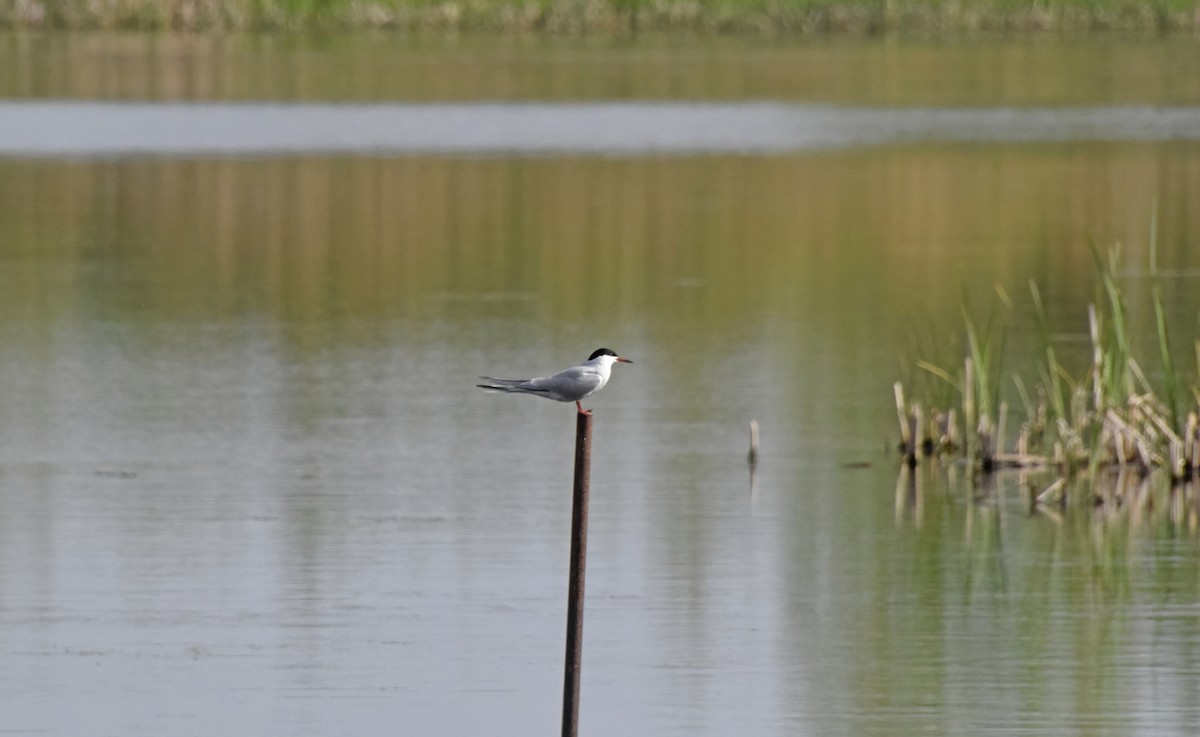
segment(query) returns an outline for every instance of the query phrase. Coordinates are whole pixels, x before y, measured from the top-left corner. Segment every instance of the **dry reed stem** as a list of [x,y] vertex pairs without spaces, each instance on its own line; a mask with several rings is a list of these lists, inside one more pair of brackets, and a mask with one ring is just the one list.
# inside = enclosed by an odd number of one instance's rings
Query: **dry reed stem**
[[894,383],[894,392],[899,423],[902,443],[905,452],[911,451],[912,447],[911,437],[908,414],[904,394],[903,386],[901,382]]
[[1039,505],[1053,501],[1059,503],[1065,499],[1064,489],[1066,482],[1066,478],[1059,478],[1051,484],[1034,498],[1034,503]]

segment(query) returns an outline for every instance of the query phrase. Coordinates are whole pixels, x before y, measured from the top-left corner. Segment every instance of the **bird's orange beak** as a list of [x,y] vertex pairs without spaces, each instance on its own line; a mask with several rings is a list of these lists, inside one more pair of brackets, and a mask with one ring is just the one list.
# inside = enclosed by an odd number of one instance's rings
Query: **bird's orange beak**
[[630,363],[632,364],[634,362],[629,359],[621,357],[617,357],[616,360],[618,362]]

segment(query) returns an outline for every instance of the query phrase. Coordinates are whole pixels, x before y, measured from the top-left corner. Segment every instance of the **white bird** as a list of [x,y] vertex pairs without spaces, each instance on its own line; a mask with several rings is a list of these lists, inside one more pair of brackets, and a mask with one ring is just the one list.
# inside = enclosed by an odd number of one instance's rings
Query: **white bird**
[[479,378],[491,383],[476,385],[482,389],[505,392],[524,393],[564,402],[575,402],[579,414],[587,415],[592,413],[582,408],[580,401],[604,387],[610,378],[612,365],[617,362],[632,363],[629,359],[618,356],[613,350],[601,348],[592,353],[588,360],[578,365],[550,376],[521,380],[500,379],[484,376]]

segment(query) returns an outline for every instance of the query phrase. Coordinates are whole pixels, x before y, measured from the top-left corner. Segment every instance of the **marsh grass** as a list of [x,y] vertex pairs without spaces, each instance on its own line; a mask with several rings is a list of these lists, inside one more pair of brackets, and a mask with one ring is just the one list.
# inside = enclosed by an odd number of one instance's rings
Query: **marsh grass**
[[[1151,381],[1135,354],[1127,305],[1117,277],[1120,254],[1117,248],[1105,255],[1092,248],[1099,282],[1097,300],[1088,307],[1090,362],[1075,372],[1059,361],[1038,285],[1030,283],[1032,309],[1041,345],[1032,361],[1036,384],[1028,387],[1017,373],[1011,377],[1023,410],[1014,445],[1007,444],[1008,408],[1000,393],[1006,330],[994,310],[983,322],[964,308],[965,349],[960,369],[952,369],[922,359],[916,366],[951,389],[949,403],[945,391],[907,399],[901,382],[895,387],[903,453],[910,467],[923,455],[947,461],[964,460],[972,470],[985,474],[1001,468],[1040,468],[1057,472],[1063,481],[1034,496],[1039,500],[1055,498],[1055,489],[1069,488],[1066,479],[1129,471],[1144,474],[1156,469],[1167,469],[1173,484],[1189,482],[1200,473],[1200,389],[1184,387],[1177,370],[1153,247],[1149,272],[1161,379]],[[1001,291],[999,303],[1011,311],[1011,301]],[[1200,374],[1200,342],[1196,342],[1197,367]],[[1151,225],[1151,241],[1156,235],[1156,222]]]
[[1047,0],[1035,3],[1017,0],[0,0],[0,27],[93,29],[100,28],[163,30],[226,30],[380,28],[420,31],[487,31],[552,33],[629,33],[645,30],[679,30],[780,35],[871,34],[896,31],[938,34],[957,32],[1048,32],[1112,30],[1162,32],[1200,30],[1200,3],[1195,0]]

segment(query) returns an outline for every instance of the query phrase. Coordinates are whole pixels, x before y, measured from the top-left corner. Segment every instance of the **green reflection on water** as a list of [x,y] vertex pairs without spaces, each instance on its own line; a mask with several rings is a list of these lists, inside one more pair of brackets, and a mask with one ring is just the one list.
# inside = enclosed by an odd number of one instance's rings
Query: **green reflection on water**
[[[856,734],[956,734],[965,729],[1017,733],[1030,729],[1046,734],[1103,733],[1154,726],[1170,733],[1190,709],[1184,702],[1198,681],[1184,654],[1195,650],[1193,605],[1200,593],[1200,560],[1195,547],[1199,508],[1194,488],[1170,490],[1166,477],[1108,479],[1100,490],[1110,503],[1031,508],[1029,491],[1048,484],[1053,475],[1003,473],[976,487],[957,470],[923,465],[912,474],[903,469],[896,483],[894,534],[858,534],[868,545],[840,545],[835,577],[855,581],[857,589],[840,597],[838,630],[856,633],[823,647],[839,647],[853,688],[847,706]],[[1140,687],[1152,671],[1172,685],[1151,697]],[[1120,495],[1124,509],[1112,501]]]
[[[1200,146],[1161,145],[964,148],[898,148],[778,158],[625,159],[290,159],[286,160],[80,163],[0,162],[0,220],[8,265],[1,299],[8,320],[34,309],[48,317],[89,300],[88,308],[135,314],[220,316],[259,311],[294,320],[352,316],[475,319],[482,304],[487,315],[543,322],[637,322],[719,333],[778,319],[851,328],[872,322],[890,330],[921,316],[956,315],[965,290],[985,302],[994,283],[1018,294],[1031,277],[1042,283],[1057,330],[1072,333],[1095,289],[1088,242],[1124,244],[1127,265],[1147,262],[1149,209],[1160,201],[1160,265],[1167,270],[1189,269],[1200,220],[1193,206],[1200,186],[1194,165]],[[1186,275],[1167,284],[1169,302],[1188,330],[1196,303]],[[1145,280],[1131,280],[1129,302],[1136,311]]]
[[286,100],[597,100],[601,99],[710,100],[761,99],[886,106],[1196,104],[1200,99],[1200,51],[1188,36],[1134,38],[1106,35],[1077,38],[956,38],[928,41],[899,37],[865,40],[777,40],[644,35],[636,39],[396,35],[388,34],[311,35],[83,33],[53,34],[0,32],[0,96],[45,98]]

